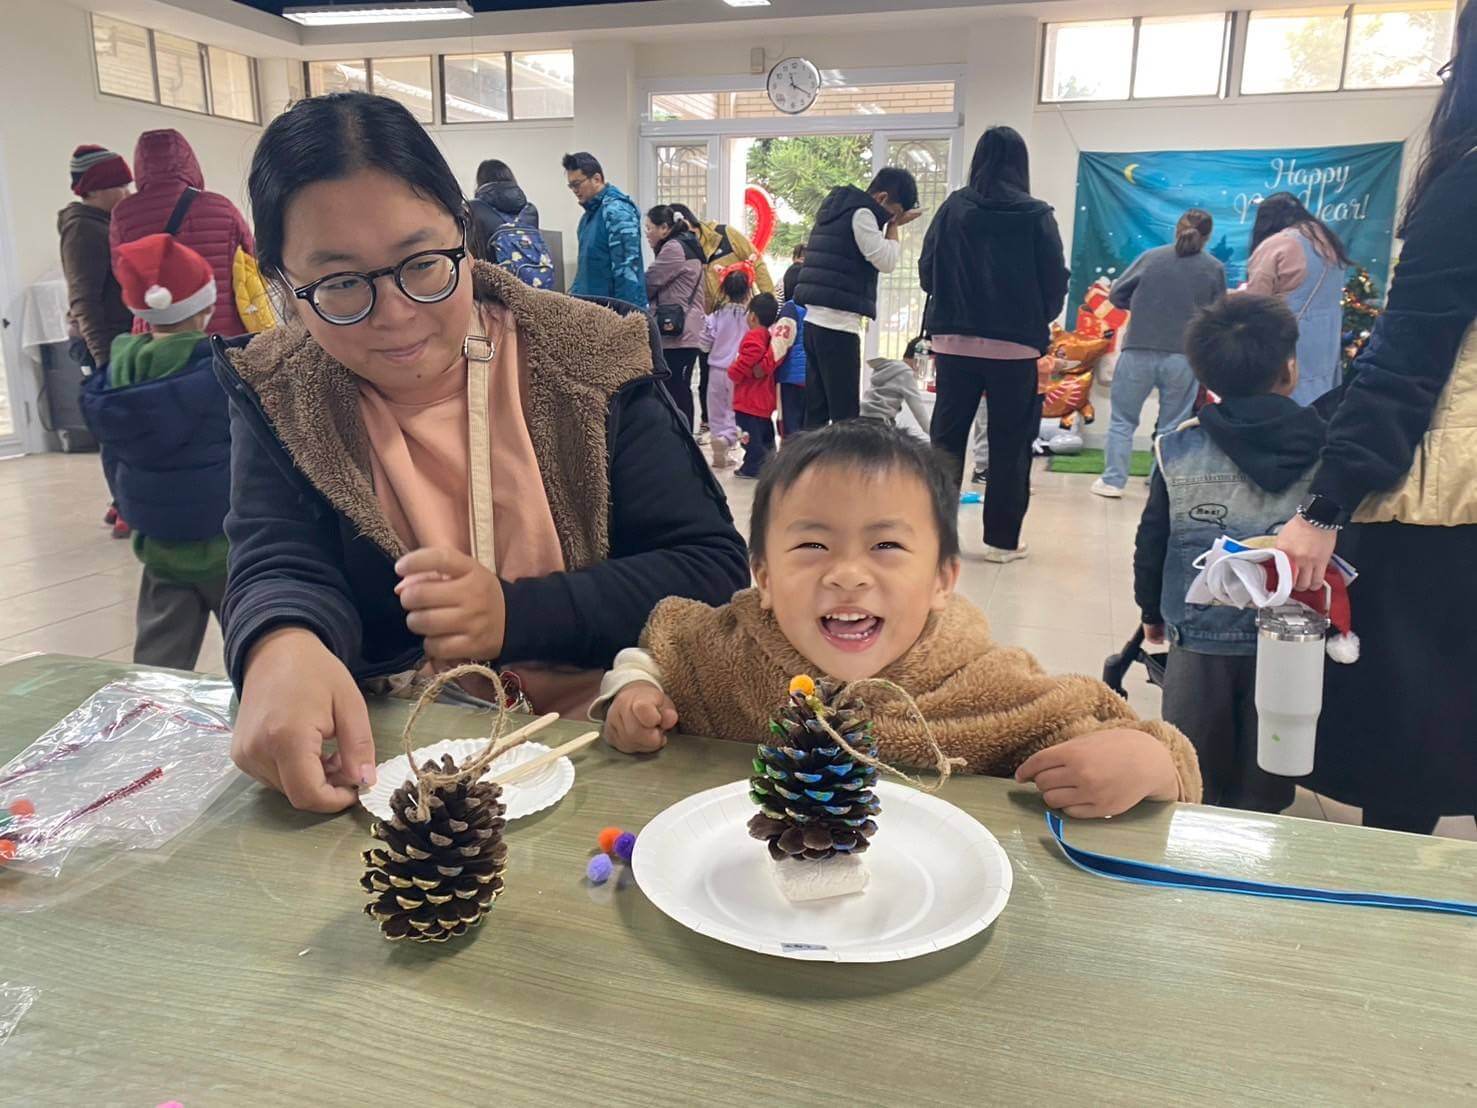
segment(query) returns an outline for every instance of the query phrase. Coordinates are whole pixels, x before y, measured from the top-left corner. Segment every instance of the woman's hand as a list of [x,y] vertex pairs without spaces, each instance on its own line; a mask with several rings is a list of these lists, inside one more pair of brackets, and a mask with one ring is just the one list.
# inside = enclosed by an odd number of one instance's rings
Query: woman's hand
[[1294,566],[1294,591],[1306,591],[1323,587],[1328,565],[1334,553],[1338,536],[1338,532],[1315,527],[1296,514],[1277,535],[1276,548],[1286,553]]
[[1179,798],[1179,779],[1169,750],[1142,730],[1110,729],[1085,735],[1054,745],[1031,756],[1018,769],[1015,776],[1019,783],[1034,783],[1048,806],[1074,818],[1102,818],[1126,812],[1144,799],[1173,801]]
[[606,716],[604,735],[606,742],[616,750],[627,754],[651,753],[662,749],[666,743],[666,732],[677,726],[678,714],[674,703],[656,686],[643,680],[626,685],[619,691],[611,703]]
[[407,614],[407,628],[424,638],[427,656],[436,661],[495,660],[502,652],[506,627],[506,606],[501,580],[472,557],[450,548],[421,548],[402,557],[394,567],[402,578],[395,590]]
[[[373,784],[376,777],[375,748],[365,701],[346,667],[312,631],[290,626],[266,633],[253,645],[247,660],[242,693],[232,741],[232,757],[237,766],[258,781],[284,793],[296,809],[327,813],[340,811],[356,802],[356,786]],[[336,739],[337,751],[325,757],[324,742]]]

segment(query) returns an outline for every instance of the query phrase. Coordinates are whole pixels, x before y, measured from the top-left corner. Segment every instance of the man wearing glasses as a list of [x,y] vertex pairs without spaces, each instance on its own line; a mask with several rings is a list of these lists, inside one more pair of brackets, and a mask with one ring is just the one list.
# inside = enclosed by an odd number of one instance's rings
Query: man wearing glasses
[[642,249],[641,214],[632,200],[618,188],[606,182],[600,162],[587,151],[565,155],[562,162],[569,188],[585,210],[578,227],[578,273],[570,288],[571,295],[607,297],[625,301],[645,309],[648,305],[645,283]]

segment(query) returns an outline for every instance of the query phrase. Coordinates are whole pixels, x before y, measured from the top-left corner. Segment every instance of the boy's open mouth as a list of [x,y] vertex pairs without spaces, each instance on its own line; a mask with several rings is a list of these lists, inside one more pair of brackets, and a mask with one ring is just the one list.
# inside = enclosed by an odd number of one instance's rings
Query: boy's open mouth
[[823,636],[830,645],[842,651],[859,652],[867,649],[877,641],[885,621],[880,617],[859,609],[844,608],[834,610],[821,617],[819,621]]

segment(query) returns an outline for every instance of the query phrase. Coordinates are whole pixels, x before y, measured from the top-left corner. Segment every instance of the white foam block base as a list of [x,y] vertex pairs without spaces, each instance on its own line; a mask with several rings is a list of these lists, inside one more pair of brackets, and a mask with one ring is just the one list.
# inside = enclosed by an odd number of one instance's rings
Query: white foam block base
[[855,894],[863,891],[869,882],[869,870],[865,856],[854,855],[837,855],[818,861],[788,859],[781,861],[771,860],[771,867],[777,887],[787,900],[798,903]]

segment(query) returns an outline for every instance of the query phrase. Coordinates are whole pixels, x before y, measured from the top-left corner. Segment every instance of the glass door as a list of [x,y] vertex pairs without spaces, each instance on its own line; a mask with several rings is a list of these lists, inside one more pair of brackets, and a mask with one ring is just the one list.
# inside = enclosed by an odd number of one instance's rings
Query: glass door
[[683,203],[701,217],[705,217],[709,205],[711,169],[710,140],[705,139],[698,141],[655,145],[654,151],[655,161],[654,204]]
[[886,164],[905,168],[916,177],[923,216],[900,230],[901,254],[899,265],[893,272],[880,277],[878,298],[877,355],[901,359],[907,342],[921,331],[926,298],[919,287],[918,261],[924,239],[933,216],[949,194],[949,172],[951,141],[948,137],[916,138],[889,138],[885,140]]

